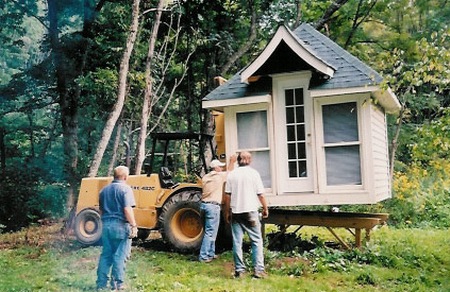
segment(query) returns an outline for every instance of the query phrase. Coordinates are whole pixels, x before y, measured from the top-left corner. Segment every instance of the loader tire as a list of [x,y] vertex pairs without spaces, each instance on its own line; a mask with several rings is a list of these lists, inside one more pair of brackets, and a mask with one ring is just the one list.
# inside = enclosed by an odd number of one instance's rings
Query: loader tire
[[184,253],[199,250],[201,245],[203,234],[203,222],[200,211],[201,189],[194,189],[180,192],[169,198],[163,206],[159,219],[160,232],[165,242],[169,244],[173,250]]
[[102,225],[101,218],[99,212],[93,209],[84,209],[76,215],[74,226],[74,232],[78,241],[84,245],[90,246],[91,245],[100,244],[102,231]]

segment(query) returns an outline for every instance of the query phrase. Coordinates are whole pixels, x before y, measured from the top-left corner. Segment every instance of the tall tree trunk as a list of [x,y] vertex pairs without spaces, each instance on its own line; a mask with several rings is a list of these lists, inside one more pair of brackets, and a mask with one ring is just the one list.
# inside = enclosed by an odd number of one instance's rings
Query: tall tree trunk
[[67,181],[69,186],[66,206],[69,211],[76,204],[76,191],[79,181],[79,177],[77,169],[78,163],[78,103],[81,92],[76,80],[81,75],[85,67],[87,54],[89,47],[89,43],[86,38],[88,37],[93,22],[96,16],[103,6],[106,0],[100,0],[95,8],[93,8],[94,1],[84,0],[83,31],[82,33],[83,37],[76,43],[79,53],[77,58],[65,55],[65,49],[60,41],[58,21],[58,8],[60,3],[56,0],[47,0],[49,25],[48,27],[51,51],[51,56],[55,67],[56,85],[56,90],[58,94],[61,116],[61,120],[63,136],[64,166]]
[[30,158],[34,158],[35,156],[35,150],[34,135],[34,131],[33,126],[34,128],[33,119],[32,117],[33,113],[31,109],[27,113],[27,117],[29,124],[29,132],[30,148],[30,152],[29,156]]
[[[0,166],[1,170],[2,178],[4,177],[6,170],[6,149],[4,141],[4,136],[5,138],[6,133],[3,127],[0,127],[0,159],[1,163]],[[1,182],[1,178],[0,180]]]
[[146,69],[145,73],[146,79],[146,87],[145,89],[143,105],[140,123],[140,130],[137,142],[136,151],[135,167],[134,174],[141,174],[143,164],[146,157],[145,152],[146,145],[145,142],[147,136],[148,122],[151,112],[151,108],[153,92],[152,88],[153,82],[151,70],[155,47],[156,43],[157,35],[159,29],[162,10],[164,6],[165,0],[159,0],[158,6],[155,15],[153,27],[149,42],[148,51],[146,62]]
[[293,28],[294,26],[294,29],[300,25],[302,18],[302,1],[300,0],[296,0],[295,2],[297,10],[297,12],[295,22]]
[[68,211],[74,204],[75,191],[78,181],[77,175],[78,151],[78,141],[77,132],[78,128],[77,111],[77,97],[69,93],[69,85],[68,74],[69,70],[65,61],[63,51],[60,43],[59,34],[57,4],[57,0],[48,0],[49,34],[52,58],[54,63],[57,84],[56,89],[59,96],[59,102],[61,113],[61,120],[63,132],[64,167],[69,187],[68,190],[67,205]]
[[116,164],[117,158],[117,154],[121,138],[123,123],[122,121],[119,121],[116,131],[116,137],[114,141],[113,152],[113,154],[110,160],[110,163],[109,163],[107,175],[110,176],[113,174],[114,165]]
[[396,153],[396,152],[398,148],[398,139],[399,137],[402,124],[403,117],[404,117],[405,108],[402,104],[402,108],[400,111],[397,121],[394,135],[391,142],[391,148],[390,169],[390,175],[391,181],[393,180],[394,168]]
[[50,132],[50,136],[44,141],[40,151],[39,156],[40,159],[44,159],[44,158],[47,153],[48,149],[49,149],[51,144],[54,140],[56,135],[56,129],[58,125],[59,119],[58,121],[57,113],[52,113],[54,116],[55,114],[54,119],[52,125],[49,132]]
[[103,130],[102,135],[90,168],[88,176],[93,177],[97,175],[103,156],[117,121],[122,111],[124,105],[127,86],[127,77],[129,70],[129,63],[136,39],[139,22],[139,10],[140,0],[134,0],[132,7],[132,17],[125,50],[121,61],[119,73],[119,82],[117,96],[117,100],[112,111],[109,115]]
[[255,6],[255,1],[249,1],[248,3],[251,16],[251,20],[250,33],[248,38],[246,42],[229,58],[227,62],[222,68],[220,74],[222,76],[224,76],[235,62],[245,54],[250,48],[257,36],[257,15],[256,11],[257,9]]

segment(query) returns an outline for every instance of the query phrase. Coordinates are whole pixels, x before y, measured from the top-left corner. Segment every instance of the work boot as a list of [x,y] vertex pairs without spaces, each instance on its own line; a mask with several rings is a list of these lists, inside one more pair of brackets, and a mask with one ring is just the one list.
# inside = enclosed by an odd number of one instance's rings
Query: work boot
[[243,278],[245,275],[245,271],[235,271],[235,272],[233,276],[235,279]]
[[255,278],[259,279],[263,279],[267,277],[268,276],[266,272],[264,271],[255,271],[254,275],[252,276]]

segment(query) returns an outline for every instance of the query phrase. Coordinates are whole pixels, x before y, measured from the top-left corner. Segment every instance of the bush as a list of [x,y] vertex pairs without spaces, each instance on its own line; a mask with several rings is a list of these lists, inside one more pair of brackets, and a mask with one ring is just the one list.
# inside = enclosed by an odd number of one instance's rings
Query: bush
[[398,172],[394,173],[393,192],[394,198],[388,201],[384,204],[390,215],[391,222],[400,226],[415,226],[413,227],[427,226],[447,228],[450,227],[450,181],[447,174],[450,173],[450,162],[443,159],[429,162],[430,166],[426,169],[414,162],[405,172]]
[[65,211],[65,198],[63,186],[53,185],[47,185],[44,183],[40,183],[42,171],[31,166],[18,167],[13,170],[9,169],[1,179],[0,184],[0,225],[1,231],[15,231],[27,226],[31,223],[37,222],[39,219],[48,218],[58,218],[63,216]]

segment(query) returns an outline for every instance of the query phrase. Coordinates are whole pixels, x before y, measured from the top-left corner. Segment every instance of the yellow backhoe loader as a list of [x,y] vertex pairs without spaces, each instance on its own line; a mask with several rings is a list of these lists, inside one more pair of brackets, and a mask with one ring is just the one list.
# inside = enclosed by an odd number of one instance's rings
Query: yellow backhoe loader
[[[200,178],[196,183],[175,182],[167,165],[169,144],[175,141],[184,141],[188,140],[197,144],[202,164],[206,172],[206,164],[202,145],[206,142],[212,143],[212,136],[189,133],[153,133],[151,137],[153,142],[147,174],[137,175],[130,175],[127,182],[133,188],[136,204],[134,211],[139,231],[137,236],[142,239],[147,238],[152,230],[159,230],[163,239],[174,250],[181,252],[193,251],[200,248],[203,232],[203,223],[200,212],[201,186]],[[101,240],[102,226],[99,211],[99,202],[98,198],[100,190],[112,181],[112,177],[82,178],[78,200],[75,213],[74,232],[79,242],[86,245],[92,245],[97,243]],[[161,147],[161,142],[163,150],[161,164],[157,172],[153,174],[157,146]]]

